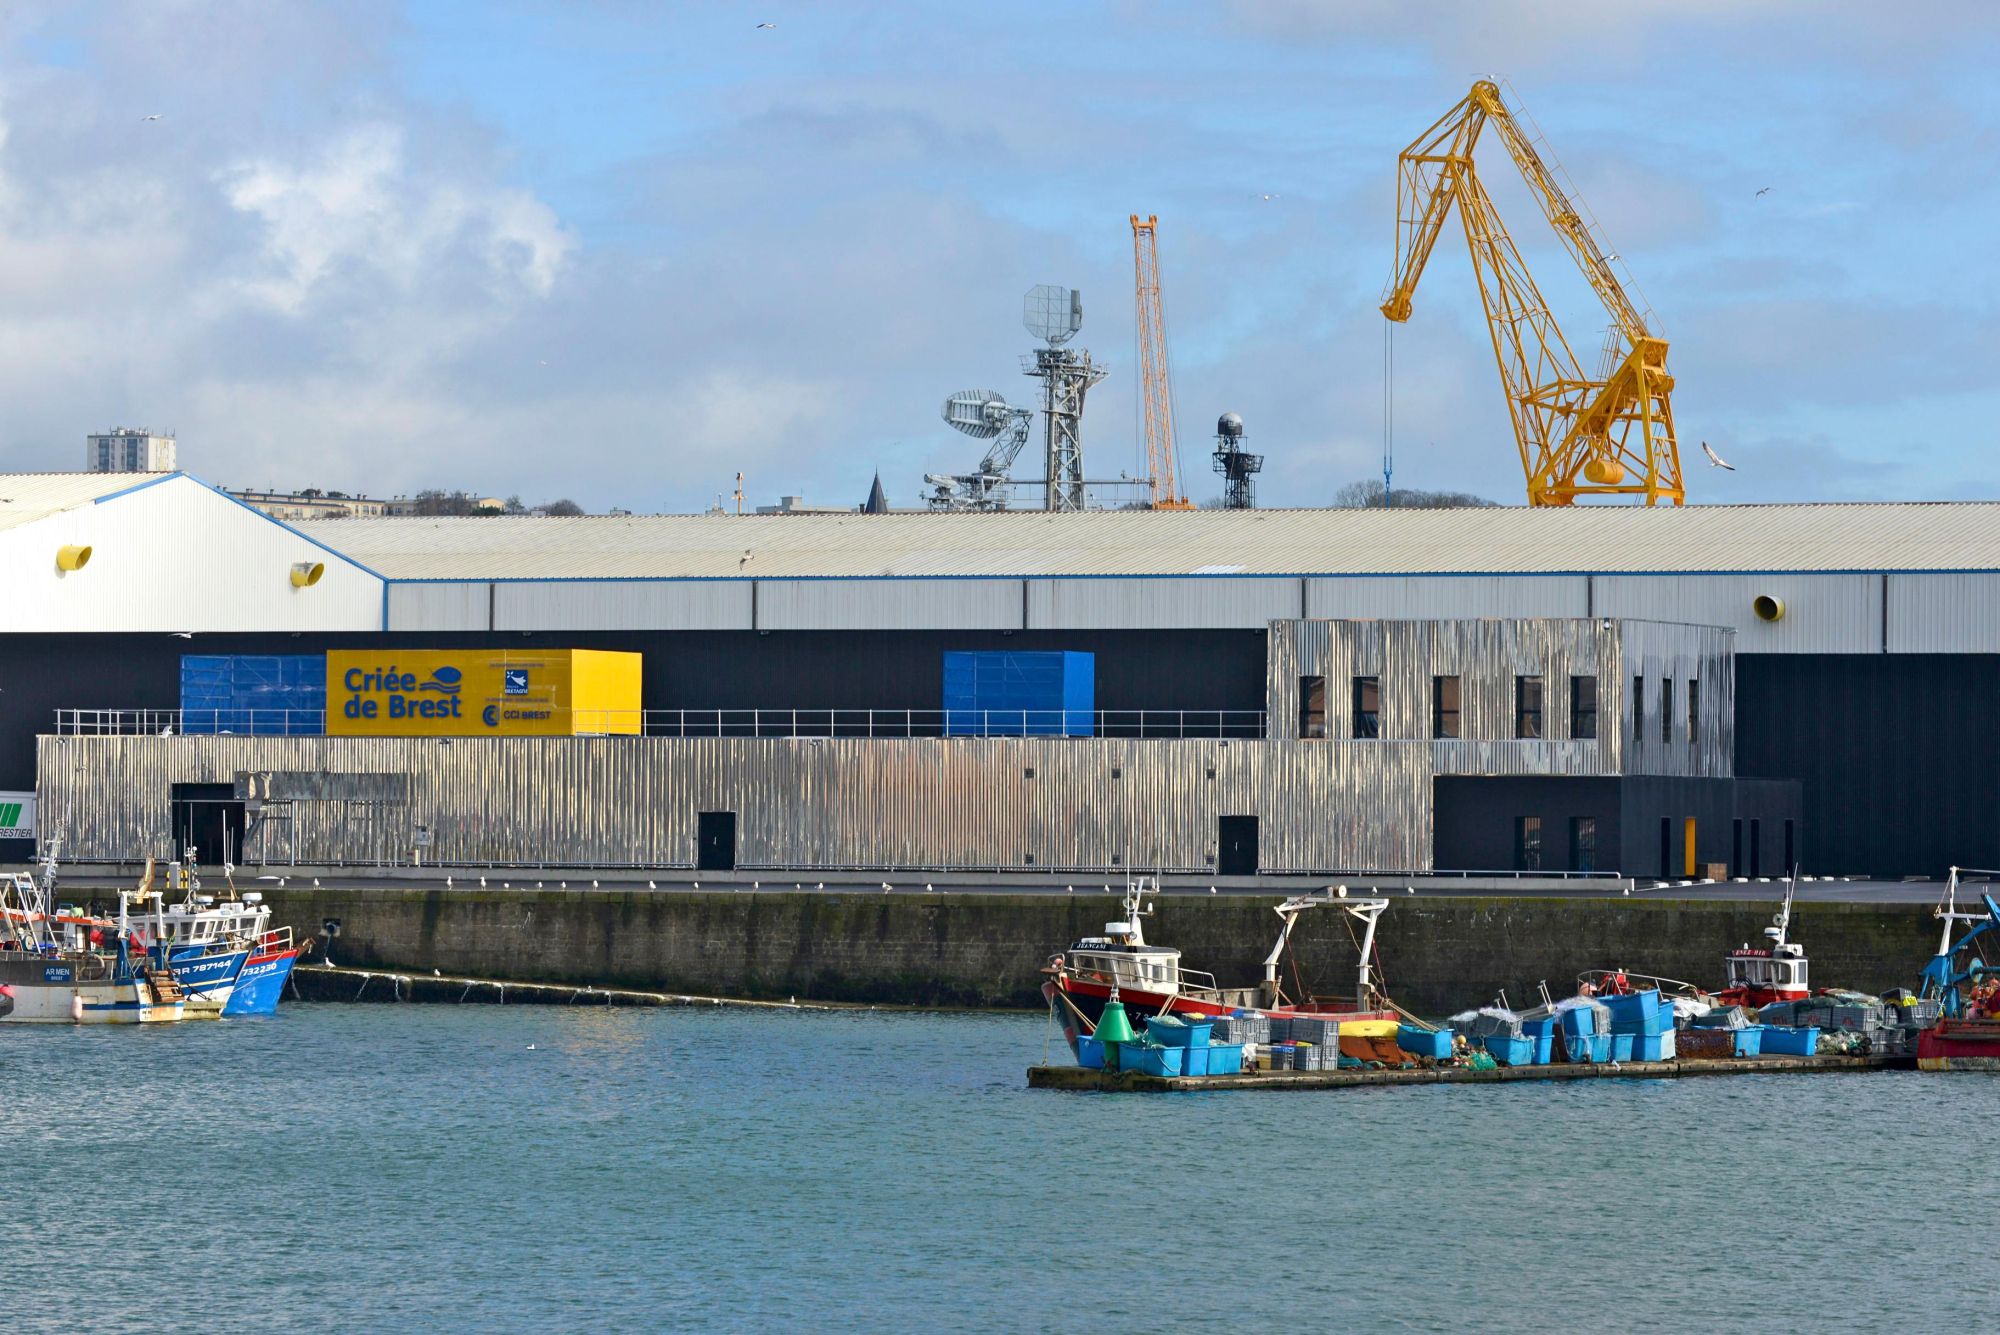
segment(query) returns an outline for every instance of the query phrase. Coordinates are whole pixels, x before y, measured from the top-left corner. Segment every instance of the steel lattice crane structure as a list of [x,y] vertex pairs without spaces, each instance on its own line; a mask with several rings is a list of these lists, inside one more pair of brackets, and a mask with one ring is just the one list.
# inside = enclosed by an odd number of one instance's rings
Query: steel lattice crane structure
[[[1408,321],[1415,289],[1451,208],[1456,205],[1465,231],[1526,479],[1530,505],[1570,505],[1583,496],[1639,495],[1647,505],[1684,502],[1685,494],[1671,408],[1672,377],[1666,370],[1667,342],[1652,331],[1646,313],[1628,294],[1612,267],[1617,258],[1602,245],[1586,215],[1565,191],[1493,81],[1483,81],[1399,155],[1396,266],[1380,310],[1392,322]],[[1585,376],[1477,175],[1472,157],[1482,131],[1490,121],[1549,223],[1612,317],[1604,359],[1595,377]]]
[[1170,375],[1157,248],[1157,215],[1141,218],[1136,214],[1130,215],[1135,255],[1136,320],[1141,368],[1141,392],[1151,509],[1193,509],[1192,503],[1179,492],[1175,451],[1175,434]]

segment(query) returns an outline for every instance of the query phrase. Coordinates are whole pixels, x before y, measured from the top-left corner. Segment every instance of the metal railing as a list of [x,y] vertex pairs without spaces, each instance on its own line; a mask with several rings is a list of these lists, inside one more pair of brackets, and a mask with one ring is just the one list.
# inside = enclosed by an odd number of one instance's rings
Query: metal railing
[[[575,710],[574,732],[677,738],[818,738],[1061,737],[1133,739],[1256,739],[1264,736],[1266,715],[1262,710],[1018,710],[708,709],[700,710]],[[221,735],[314,736],[325,734],[325,711],[290,709],[64,709],[56,711],[56,734],[68,736]]]

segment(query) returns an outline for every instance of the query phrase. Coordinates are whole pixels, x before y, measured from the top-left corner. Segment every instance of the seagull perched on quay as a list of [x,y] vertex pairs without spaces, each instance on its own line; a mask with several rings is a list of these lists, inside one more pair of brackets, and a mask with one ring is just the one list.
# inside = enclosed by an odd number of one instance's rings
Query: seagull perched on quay
[[1733,466],[1724,460],[1704,440],[1700,442],[1701,448],[1712,466],[1734,471]]

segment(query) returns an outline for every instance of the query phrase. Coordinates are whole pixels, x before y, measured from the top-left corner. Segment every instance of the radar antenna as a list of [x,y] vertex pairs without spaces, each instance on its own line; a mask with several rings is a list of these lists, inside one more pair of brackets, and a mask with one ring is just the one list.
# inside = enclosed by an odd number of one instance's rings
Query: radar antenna
[[1012,484],[1010,469],[1028,439],[1035,410],[1010,406],[999,392],[990,390],[964,390],[947,398],[940,414],[949,425],[975,439],[994,441],[974,472],[960,475],[927,474],[924,481],[933,488],[926,503],[936,510],[1004,510]]
[[1214,471],[1225,478],[1224,509],[1255,509],[1254,488],[1254,475],[1262,470],[1263,456],[1244,452],[1241,444],[1244,433],[1243,419],[1236,412],[1225,412],[1217,422],[1217,447],[1214,453]]
[[1074,289],[1044,283],[1029,290],[1024,301],[1024,326],[1047,345],[1022,358],[1023,373],[1042,381],[1045,461],[1043,509],[1050,511],[1082,511],[1086,505],[1080,426],[1086,392],[1104,378],[1107,369],[1092,360],[1088,351],[1063,347],[1082,327],[1081,293]]

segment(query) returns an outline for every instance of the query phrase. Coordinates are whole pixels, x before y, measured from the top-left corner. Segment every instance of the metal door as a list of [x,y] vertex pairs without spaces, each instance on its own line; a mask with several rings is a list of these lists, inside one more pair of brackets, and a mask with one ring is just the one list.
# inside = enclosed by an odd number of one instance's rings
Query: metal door
[[1255,875],[1258,870],[1258,816],[1221,816],[1219,820],[1217,869],[1218,875],[1229,876]]
[[698,813],[697,850],[697,868],[701,870],[734,870],[736,865],[736,813],[732,811]]

